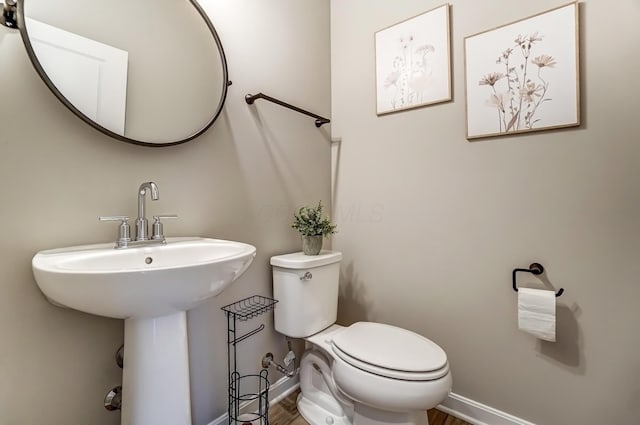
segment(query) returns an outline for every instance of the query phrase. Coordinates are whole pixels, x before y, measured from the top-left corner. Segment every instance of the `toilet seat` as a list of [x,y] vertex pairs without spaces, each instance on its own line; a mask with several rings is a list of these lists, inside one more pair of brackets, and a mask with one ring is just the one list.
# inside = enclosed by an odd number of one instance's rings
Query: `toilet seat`
[[368,363],[359,360],[343,352],[338,348],[334,346],[333,349],[334,354],[350,365],[365,371],[371,373],[388,378],[411,381],[429,381],[438,379],[446,375],[449,371],[449,367],[448,362],[443,368],[430,372],[409,372],[384,368]]
[[358,322],[338,333],[332,339],[332,350],[335,355],[353,367],[384,377],[401,380],[414,381],[429,381],[442,378],[450,372],[446,354],[437,344],[422,336],[408,330],[385,324],[370,322]]

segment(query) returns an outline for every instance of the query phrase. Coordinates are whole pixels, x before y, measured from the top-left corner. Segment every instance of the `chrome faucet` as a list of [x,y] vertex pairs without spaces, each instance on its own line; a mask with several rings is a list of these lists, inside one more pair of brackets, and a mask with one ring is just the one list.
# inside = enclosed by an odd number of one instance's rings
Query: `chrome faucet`
[[103,216],[99,217],[100,221],[120,221],[118,232],[118,238],[116,241],[115,248],[126,248],[131,247],[161,244],[165,244],[166,242],[163,232],[163,225],[160,219],[168,219],[177,218],[176,214],[154,215],[153,234],[149,238],[148,223],[145,205],[147,192],[150,192],[151,200],[159,200],[159,193],[157,185],[153,182],[143,182],[138,189],[138,216],[136,220],[136,235],[134,240],[130,236],[130,227],[128,223],[129,217],[125,216]]
[[140,241],[149,239],[148,222],[145,213],[146,192],[150,191],[151,200],[155,201],[159,199],[159,194],[157,186],[154,182],[143,182],[138,189],[138,216],[136,220],[136,236],[135,240]]

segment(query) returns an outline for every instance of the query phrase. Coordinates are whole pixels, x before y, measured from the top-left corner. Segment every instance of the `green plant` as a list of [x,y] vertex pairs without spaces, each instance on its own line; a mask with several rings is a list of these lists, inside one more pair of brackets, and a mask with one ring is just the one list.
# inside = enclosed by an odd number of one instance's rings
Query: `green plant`
[[322,215],[322,211],[323,207],[320,201],[316,207],[304,206],[299,209],[297,213],[294,213],[294,220],[291,227],[299,231],[304,236],[321,236],[328,237],[328,235],[336,233],[336,225],[332,224],[328,217]]

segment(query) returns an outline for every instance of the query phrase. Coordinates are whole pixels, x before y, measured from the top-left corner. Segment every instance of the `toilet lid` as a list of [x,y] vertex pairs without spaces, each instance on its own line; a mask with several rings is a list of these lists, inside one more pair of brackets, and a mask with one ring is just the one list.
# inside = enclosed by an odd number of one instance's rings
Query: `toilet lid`
[[385,324],[369,322],[358,322],[345,329],[333,338],[334,352],[342,359],[356,367],[385,376],[394,377],[399,379],[422,380],[436,379],[448,373],[448,366],[446,353],[437,344],[422,336],[408,330]]

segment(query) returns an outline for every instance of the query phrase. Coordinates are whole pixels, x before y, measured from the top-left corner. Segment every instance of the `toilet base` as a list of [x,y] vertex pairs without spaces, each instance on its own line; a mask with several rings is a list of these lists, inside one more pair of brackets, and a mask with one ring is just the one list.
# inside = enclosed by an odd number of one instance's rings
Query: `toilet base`
[[331,377],[330,360],[320,351],[311,348],[302,355],[300,366],[300,385],[301,393],[298,397],[297,402],[298,411],[309,424],[314,425],[352,425],[353,407],[351,402],[341,397]]
[[351,419],[346,416],[340,416],[321,407],[305,398],[303,394],[299,394],[297,401],[297,409],[301,416],[311,425],[387,425],[391,424],[396,425],[429,425],[427,411],[396,412],[386,411],[376,409],[359,403],[355,403],[353,419]]
[[354,403],[354,412],[353,425],[387,425],[391,424],[396,425],[428,425],[429,423],[426,411],[392,412],[378,409],[359,403]]
[[323,352],[315,349],[309,349],[302,356],[300,367],[300,384],[301,392],[297,400],[297,408],[302,417],[311,425],[428,425],[427,414],[425,410],[395,411],[384,410],[369,406],[346,398],[336,386],[332,376],[331,362]]
[[336,415],[335,412],[331,412],[310,401],[300,394],[297,400],[297,409],[301,416],[311,425],[353,425],[349,419],[345,416]]

